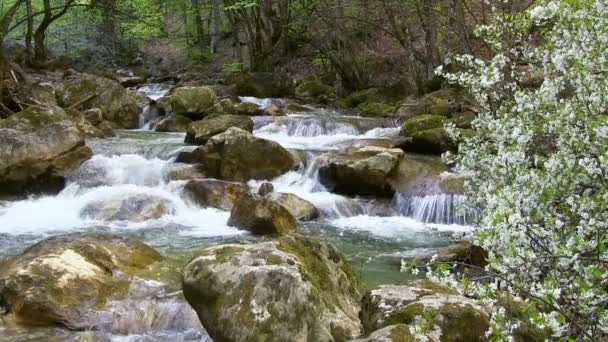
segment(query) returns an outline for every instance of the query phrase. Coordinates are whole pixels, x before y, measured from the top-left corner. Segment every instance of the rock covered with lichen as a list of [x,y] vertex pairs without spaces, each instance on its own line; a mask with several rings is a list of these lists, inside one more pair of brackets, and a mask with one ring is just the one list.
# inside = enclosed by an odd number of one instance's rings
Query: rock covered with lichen
[[162,256],[153,249],[138,241],[107,234],[72,234],[47,239],[28,248],[20,255],[16,256],[0,265],[0,305],[8,315],[13,315],[22,325],[61,326],[71,329],[81,329],[94,327],[98,323],[94,311],[102,309],[109,301],[126,295],[136,273],[145,270],[152,264],[160,260]]
[[197,312],[200,319],[213,339],[217,341],[342,341],[360,336],[361,328],[358,317],[359,305],[358,283],[347,261],[332,245],[300,236],[288,236],[276,240],[250,244],[237,244],[221,245],[205,249],[185,267],[182,273],[183,294]]
[[370,334],[381,329],[398,324],[403,324],[409,326],[411,331],[415,331],[415,326],[419,325],[422,321],[430,327],[424,334],[432,340],[443,341],[485,341],[485,333],[489,326],[489,317],[486,309],[474,300],[464,297],[449,289],[426,281],[413,284],[417,286],[393,285],[383,285],[366,293],[362,301],[361,320],[366,333]]

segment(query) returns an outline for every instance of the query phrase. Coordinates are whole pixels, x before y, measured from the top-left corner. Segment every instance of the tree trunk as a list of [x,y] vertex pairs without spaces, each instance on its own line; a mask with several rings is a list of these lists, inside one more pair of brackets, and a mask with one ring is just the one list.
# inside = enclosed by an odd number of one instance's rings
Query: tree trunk
[[32,39],[34,20],[32,8],[32,0],[26,0],[26,5],[27,25],[25,37],[26,55],[26,60],[29,65],[32,61],[33,57],[33,50]]
[[23,0],[17,0],[13,5],[13,6],[8,8],[5,14],[1,19],[0,17],[0,47],[1,49],[5,37],[8,32],[10,24],[12,21]]
[[34,33],[34,40],[35,44],[34,53],[34,61],[38,64],[42,64],[46,61],[47,57],[46,44],[46,31],[51,24],[56,20],[65,14],[70,7],[76,0],[67,0],[65,4],[57,14],[53,15],[52,11],[51,0],[43,0],[44,8],[44,15],[42,20],[37,28]]
[[212,20],[211,28],[211,32],[210,53],[217,53],[217,47],[220,37],[220,19],[221,21],[220,12],[220,7],[219,0],[212,0],[211,20]]
[[204,30],[202,17],[201,12],[201,6],[199,0],[191,0],[191,6],[194,12],[194,17],[196,32],[196,41],[195,45],[202,49],[204,46]]

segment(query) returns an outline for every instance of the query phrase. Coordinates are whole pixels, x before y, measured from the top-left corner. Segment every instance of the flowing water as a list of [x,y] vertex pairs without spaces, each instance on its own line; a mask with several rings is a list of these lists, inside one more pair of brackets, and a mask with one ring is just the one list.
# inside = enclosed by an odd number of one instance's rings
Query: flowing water
[[[96,331],[69,334],[64,331],[43,329],[25,331],[9,322],[0,322],[0,341],[10,341],[1,336],[21,336],[26,333],[33,340],[40,335],[40,341],[73,339],[92,334],[99,340],[118,341],[196,341],[207,338],[194,313],[179,295],[167,294],[179,290],[178,271],[193,249],[219,243],[253,239],[249,234],[226,225],[230,212],[209,208],[200,208],[182,195],[183,181],[168,181],[167,176],[174,165],[172,161],[180,151],[194,148],[183,144],[185,134],[133,130],[118,131],[116,137],[105,139],[90,139],[87,143],[93,150],[94,156],[69,175],[67,187],[58,195],[37,197],[0,204],[0,258],[17,254],[28,246],[49,236],[65,233],[99,231],[121,234],[142,240],[168,256],[170,262],[165,266],[171,286],[156,286],[146,283],[145,296],[135,293],[126,300],[111,304],[106,313],[90,318],[108,323]],[[328,110],[314,109],[308,113],[295,113],[282,117],[254,117],[254,135],[278,142],[300,156],[303,167],[271,180],[276,191],[293,193],[315,204],[321,212],[321,218],[314,222],[301,224],[300,229],[305,234],[332,241],[348,256],[365,286],[405,281],[407,276],[399,272],[400,258],[432,254],[435,248],[447,245],[451,235],[468,231],[467,218],[457,213],[455,206],[464,199],[460,196],[437,193],[397,193],[393,199],[351,198],[328,192],[318,179],[317,158],[324,152],[343,149],[367,141],[382,142],[398,135],[399,129],[394,121],[344,116]],[[136,222],[100,220],[85,215],[85,208],[110,198],[124,198],[135,195],[142,195],[171,202],[172,209],[160,218]],[[243,98],[260,105],[271,103],[266,99]],[[249,181],[249,186],[256,190],[260,181]]]

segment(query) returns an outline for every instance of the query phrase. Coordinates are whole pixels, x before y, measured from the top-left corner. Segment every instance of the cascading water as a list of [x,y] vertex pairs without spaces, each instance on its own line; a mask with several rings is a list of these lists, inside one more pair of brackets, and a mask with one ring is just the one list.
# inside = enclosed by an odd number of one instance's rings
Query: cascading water
[[[202,208],[190,202],[182,192],[184,181],[171,181],[168,176],[176,165],[173,161],[178,152],[194,148],[183,144],[184,134],[135,130],[117,132],[116,137],[105,139],[89,139],[87,143],[95,155],[69,175],[67,187],[56,196],[42,196],[0,204],[0,257],[16,254],[33,243],[51,235],[82,231],[108,231],[140,239],[163,252],[182,254],[190,249],[216,243],[250,238],[246,233],[226,225],[230,212],[209,208]],[[455,214],[454,207],[463,197],[422,192],[419,199],[397,194],[394,201],[364,198],[351,198],[329,192],[318,179],[318,157],[326,152],[345,149],[364,141],[387,141],[399,135],[399,129],[395,122],[382,119],[343,116],[333,111],[313,109],[309,114],[292,113],[282,117],[254,117],[254,135],[276,141],[299,156],[303,167],[271,180],[276,191],[293,193],[313,203],[321,211],[321,219],[311,223],[303,223],[299,226],[308,234],[331,240],[349,257],[365,282],[403,281],[395,268],[400,257],[427,253],[435,247],[445,245],[451,232],[468,231],[467,220]],[[95,332],[96,336],[109,336],[107,340],[157,340],[186,341],[199,340],[205,336],[192,320],[192,311],[183,301],[170,296],[166,298],[160,293],[153,296],[133,296],[109,305],[106,317],[93,318],[110,322]],[[109,219],[88,215],[86,208],[100,206],[103,202],[128,199],[135,196],[139,199],[170,202],[170,209],[153,218],[127,221],[114,219],[124,214],[138,216],[138,212],[127,212]],[[262,181],[249,181],[249,186],[255,191]],[[267,100],[248,98],[251,102],[265,104]],[[0,336],[3,327],[0,321]]]
[[159,110],[155,102],[164,97],[171,89],[173,85],[165,84],[146,84],[136,89],[145,95],[152,101],[144,107],[140,115],[139,126],[139,130],[150,130],[150,125],[153,120],[159,116]]

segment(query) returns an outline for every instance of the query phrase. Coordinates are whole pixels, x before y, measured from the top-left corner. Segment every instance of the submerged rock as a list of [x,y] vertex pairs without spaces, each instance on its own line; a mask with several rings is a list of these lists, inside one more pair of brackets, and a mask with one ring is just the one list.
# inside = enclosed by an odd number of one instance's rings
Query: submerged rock
[[231,210],[234,206],[242,197],[244,195],[249,192],[249,187],[243,183],[222,181],[214,179],[201,179],[199,180],[191,180],[186,183],[184,190],[189,197],[199,205],[213,207],[226,210]]
[[272,179],[295,168],[298,164],[296,158],[288,151],[276,142],[256,137],[244,130],[236,127],[232,127],[222,133],[211,137],[206,144],[185,155],[178,157],[180,161],[192,163],[199,163],[209,177],[225,180],[244,182],[253,179]]
[[357,315],[359,308],[358,282],[344,256],[334,247],[327,243],[298,236],[290,236],[271,241],[246,245],[231,244],[207,248],[183,269],[182,276],[184,296],[197,312],[201,321],[215,341],[344,341],[361,335],[361,327]]
[[193,122],[188,125],[187,133],[185,138],[185,142],[190,144],[203,145],[213,136],[224,132],[232,127],[237,127],[242,129],[251,133],[253,130],[253,121],[248,117],[240,115],[214,115],[207,117],[202,120]]
[[167,214],[172,214],[175,210],[172,203],[168,200],[164,198],[146,194],[133,194],[128,196],[122,195],[117,195],[101,200],[92,202],[88,204],[81,210],[80,215],[86,218],[103,221],[120,221],[141,222],[149,220],[158,219]]
[[399,324],[410,325],[424,316],[432,318],[431,322],[438,328],[430,333],[435,340],[459,342],[470,341],[485,341],[485,333],[489,326],[489,316],[485,309],[474,300],[458,295],[450,290],[436,285],[429,288],[399,285],[383,285],[366,293],[362,299],[361,321],[367,334],[388,326]]
[[67,174],[82,162],[91,157],[92,153],[89,147],[84,145],[84,136],[61,108],[54,107],[33,106],[0,121],[0,195],[23,195],[30,192],[58,192],[64,187]]
[[290,193],[281,193],[275,192],[267,195],[267,197],[275,201],[286,209],[299,221],[308,221],[313,220],[319,217],[319,212],[317,208],[311,203],[301,198],[294,194]]
[[228,221],[228,225],[247,230],[251,232],[255,235],[265,235],[274,234],[283,235],[295,232],[297,228],[297,222],[293,215],[282,205],[272,199],[254,194],[247,193],[238,200],[233,207]]
[[139,124],[139,116],[144,106],[138,100],[135,95],[129,92],[116,81],[106,78],[89,74],[73,73],[64,80],[62,88],[57,93],[60,105],[65,108],[73,108],[83,110],[94,108],[98,108],[102,111],[104,119],[112,122],[115,127],[129,129],[138,128]]
[[93,311],[103,308],[110,299],[122,297],[128,292],[133,275],[161,259],[160,254],[141,242],[108,234],[74,234],[47,239],[28,248],[21,254],[0,265],[0,301],[9,314],[14,315],[21,324],[43,326],[61,326],[71,329],[92,329],[98,322],[92,318]]
[[215,92],[209,87],[182,87],[174,90],[170,97],[170,101],[173,113],[186,116],[194,120],[201,119],[212,112],[215,102],[217,98]]
[[331,153],[321,156],[319,160],[319,176],[322,183],[331,190],[340,193],[352,195],[363,195],[392,196],[394,192],[389,182],[389,176],[396,167],[404,154],[400,149],[389,149],[372,146],[368,146],[354,151],[343,153]]

